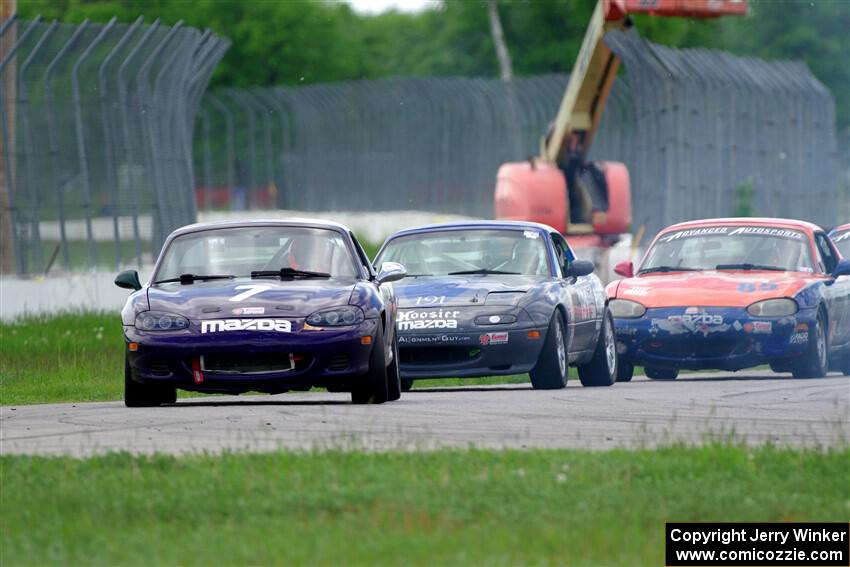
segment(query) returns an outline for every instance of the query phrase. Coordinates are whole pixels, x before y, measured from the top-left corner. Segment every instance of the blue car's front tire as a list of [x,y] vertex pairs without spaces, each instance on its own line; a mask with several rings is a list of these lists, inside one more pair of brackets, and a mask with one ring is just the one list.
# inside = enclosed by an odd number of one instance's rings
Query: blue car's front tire
[[678,369],[666,369],[647,366],[643,368],[647,377],[653,380],[675,380],[678,376]]
[[626,360],[622,357],[618,357],[617,364],[617,375],[616,382],[631,382],[634,372],[634,364]]
[[795,363],[791,370],[794,378],[820,378],[826,375],[828,368],[828,341],[826,333],[826,326],[823,313],[819,312],[813,329],[809,328],[808,346],[803,357]]

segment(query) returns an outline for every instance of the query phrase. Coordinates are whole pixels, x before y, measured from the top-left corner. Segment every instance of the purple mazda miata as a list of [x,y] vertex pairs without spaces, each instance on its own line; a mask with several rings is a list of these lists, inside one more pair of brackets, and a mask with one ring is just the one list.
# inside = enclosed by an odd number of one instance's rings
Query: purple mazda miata
[[201,392],[237,394],[250,391],[277,393],[320,386],[332,391],[349,391],[354,403],[379,403],[400,398],[396,329],[397,300],[391,283],[406,276],[402,265],[386,262],[378,274],[352,232],[341,224],[312,220],[269,220],[195,224],[175,230],[165,241],[149,282],[142,286],[136,271],[124,271],[116,277],[115,285],[134,290],[122,310],[125,343],[125,404],[129,407],[151,406],[176,402],[176,388]]

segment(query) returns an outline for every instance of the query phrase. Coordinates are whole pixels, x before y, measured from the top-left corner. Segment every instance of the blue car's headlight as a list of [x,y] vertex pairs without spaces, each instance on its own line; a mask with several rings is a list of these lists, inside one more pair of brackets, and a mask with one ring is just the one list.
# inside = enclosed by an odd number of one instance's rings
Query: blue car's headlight
[[172,331],[185,329],[189,327],[189,321],[185,317],[178,315],[165,312],[153,311],[147,311],[137,314],[135,322],[135,328],[146,331]]
[[341,306],[316,312],[307,317],[306,323],[313,327],[323,327],[346,326],[357,324],[363,322],[365,318],[363,311],[359,307],[353,306]]
[[759,301],[750,305],[746,310],[750,315],[758,317],[768,317],[787,316],[795,314],[798,310],[798,305],[795,300],[787,298],[771,299]]
[[510,324],[516,322],[517,318],[515,315],[509,314],[496,314],[492,315],[480,315],[475,318],[475,325],[487,325]]
[[609,306],[610,311],[613,317],[618,318],[637,318],[642,316],[645,314],[646,310],[645,306],[635,301],[623,299],[615,299],[610,301]]

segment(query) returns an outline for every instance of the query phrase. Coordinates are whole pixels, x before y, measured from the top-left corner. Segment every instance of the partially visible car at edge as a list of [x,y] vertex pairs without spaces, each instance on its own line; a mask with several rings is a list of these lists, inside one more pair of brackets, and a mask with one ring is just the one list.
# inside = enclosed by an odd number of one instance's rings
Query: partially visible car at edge
[[839,252],[843,258],[850,258],[850,222],[833,228],[829,233],[829,236],[835,244]]
[[776,372],[792,372],[795,377],[823,377],[831,366],[850,375],[850,277],[850,260],[842,259],[822,228],[804,221],[762,218],[718,218],[679,223],[662,230],[652,242],[636,271],[630,261],[619,264],[614,271],[627,278],[608,284],[607,291],[615,321],[621,380],[631,380],[634,365],[642,365],[649,379],[676,379],[679,369],[719,369],[735,371],[767,363]]
[[238,394],[250,391],[275,393],[321,386],[333,391],[350,391],[354,403],[380,403],[400,397],[395,321],[398,303],[391,283],[405,276],[403,266],[388,264],[377,274],[356,238],[345,226],[332,222],[308,220],[260,220],[197,224],[178,229],[166,239],[149,283],[142,285],[136,271],[123,271],[115,280],[116,285],[133,290],[122,311],[125,346],[125,404],[130,407],[153,406],[176,401],[176,388],[200,392]]
[[535,389],[563,388],[567,381],[569,365],[577,366],[580,379],[584,386],[610,386],[615,382],[617,361],[614,346],[613,321],[607,307],[604,289],[589,262],[578,260],[564,237],[550,227],[531,222],[480,221],[432,225],[402,231],[390,237],[376,256],[376,265],[409,262],[407,277],[396,284],[400,309],[398,320],[400,363],[403,388],[410,388],[414,379],[449,377],[467,378],[528,373]]

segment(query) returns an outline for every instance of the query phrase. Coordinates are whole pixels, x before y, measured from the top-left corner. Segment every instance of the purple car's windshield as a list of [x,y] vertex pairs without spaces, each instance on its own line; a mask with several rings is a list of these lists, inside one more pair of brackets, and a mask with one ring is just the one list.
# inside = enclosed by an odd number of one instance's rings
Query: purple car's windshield
[[177,278],[183,274],[250,276],[252,271],[276,271],[286,268],[297,270],[327,273],[333,277],[344,278],[357,276],[356,265],[353,257],[341,234],[332,230],[317,228],[282,226],[261,226],[226,228],[199,231],[179,236],[173,240],[165,252],[159,268],[153,279],[159,281]]
[[731,270],[740,269],[814,272],[808,240],[803,232],[782,228],[755,226],[705,226],[696,228],[672,231],[663,234],[650,249],[639,271],[643,273],[661,271],[684,270]]
[[448,275],[500,273],[508,275],[549,275],[545,244],[537,231],[472,229],[425,232],[398,237],[390,241],[377,260],[377,264],[389,261],[402,263],[410,276],[444,276]]

